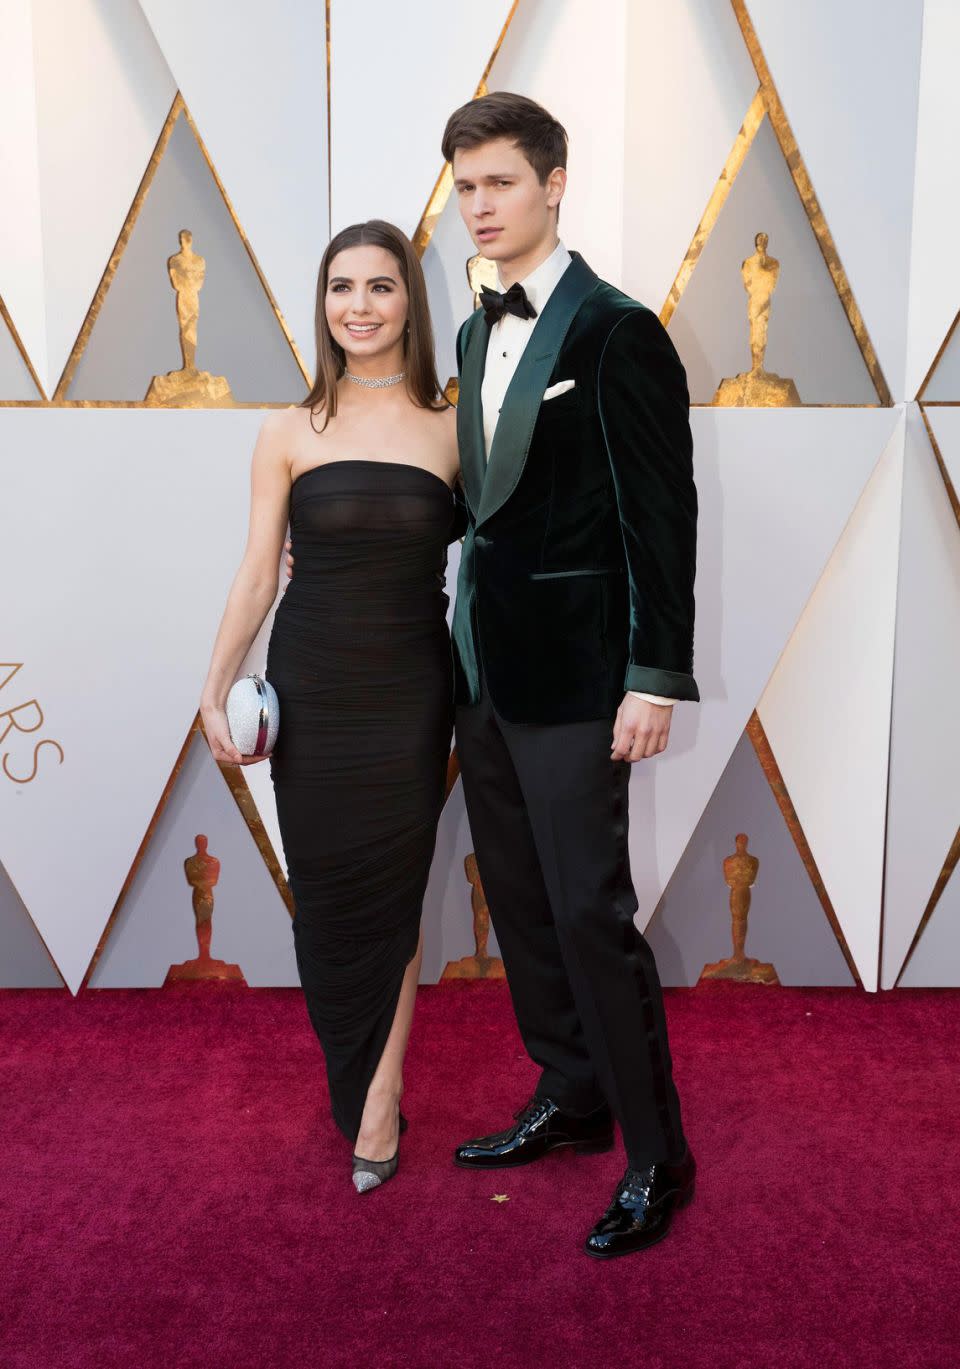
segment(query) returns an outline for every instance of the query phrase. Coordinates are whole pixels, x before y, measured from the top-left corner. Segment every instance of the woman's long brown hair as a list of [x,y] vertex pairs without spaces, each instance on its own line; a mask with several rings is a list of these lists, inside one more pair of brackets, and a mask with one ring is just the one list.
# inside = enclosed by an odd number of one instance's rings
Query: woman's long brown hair
[[346,368],[346,354],[334,339],[327,323],[325,306],[330,264],[340,252],[355,246],[376,246],[390,252],[397,262],[408,296],[408,317],[404,337],[404,363],[407,390],[416,405],[423,408],[440,409],[446,408],[436,370],[433,332],[423,270],[411,243],[401,230],[386,221],[376,219],[346,227],[333,237],[323,254],[318,273],[315,313],[317,363],[314,385],[300,406],[315,410],[324,410],[324,426],[337,411],[337,385]]

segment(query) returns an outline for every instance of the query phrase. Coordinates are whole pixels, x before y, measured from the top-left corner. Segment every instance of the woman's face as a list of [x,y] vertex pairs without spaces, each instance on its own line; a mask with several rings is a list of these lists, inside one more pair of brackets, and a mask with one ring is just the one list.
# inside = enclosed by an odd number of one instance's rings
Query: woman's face
[[370,361],[398,348],[401,353],[408,312],[408,295],[402,279],[398,262],[391,252],[381,247],[366,245],[350,247],[338,253],[330,262],[325,300],[326,317],[332,336],[348,356]]

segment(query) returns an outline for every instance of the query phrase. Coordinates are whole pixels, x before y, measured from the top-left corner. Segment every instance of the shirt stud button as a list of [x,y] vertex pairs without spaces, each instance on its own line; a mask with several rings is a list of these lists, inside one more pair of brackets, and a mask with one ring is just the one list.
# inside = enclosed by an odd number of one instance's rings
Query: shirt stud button
[[503,358],[507,358],[508,354],[505,350],[502,354]]

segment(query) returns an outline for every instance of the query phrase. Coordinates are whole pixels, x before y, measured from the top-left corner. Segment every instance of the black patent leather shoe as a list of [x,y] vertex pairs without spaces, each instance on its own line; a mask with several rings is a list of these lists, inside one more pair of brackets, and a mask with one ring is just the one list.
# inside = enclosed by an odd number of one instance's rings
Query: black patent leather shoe
[[604,1259],[635,1252],[651,1246],[668,1234],[674,1212],[691,1201],[694,1195],[696,1166],[689,1148],[679,1164],[655,1163],[642,1170],[628,1169],[616,1190],[610,1206],[588,1236],[584,1248],[589,1255]]
[[549,1098],[534,1097],[516,1116],[515,1125],[502,1132],[470,1141],[458,1147],[454,1155],[454,1164],[475,1169],[488,1169],[512,1167],[536,1161],[552,1150],[570,1145],[579,1153],[595,1153],[609,1150],[613,1144],[613,1121],[611,1112],[605,1104],[586,1116],[578,1117],[564,1112]]

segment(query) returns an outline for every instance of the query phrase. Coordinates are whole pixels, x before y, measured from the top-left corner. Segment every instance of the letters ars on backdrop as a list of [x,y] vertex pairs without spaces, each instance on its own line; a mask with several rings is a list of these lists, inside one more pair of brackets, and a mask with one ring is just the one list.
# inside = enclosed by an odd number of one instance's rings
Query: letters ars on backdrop
[[[0,748],[0,766],[6,779],[18,785],[31,783],[45,773],[41,768],[41,753],[44,747],[52,748],[59,756],[59,764],[63,763],[65,753],[60,743],[52,738],[35,736],[44,725],[45,719],[41,705],[36,698],[24,699],[19,696],[16,687],[7,690],[14,678],[23,667],[22,663],[0,663]],[[48,753],[44,758],[47,767],[52,758]]]

